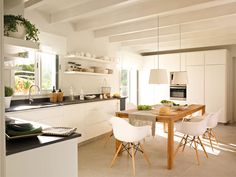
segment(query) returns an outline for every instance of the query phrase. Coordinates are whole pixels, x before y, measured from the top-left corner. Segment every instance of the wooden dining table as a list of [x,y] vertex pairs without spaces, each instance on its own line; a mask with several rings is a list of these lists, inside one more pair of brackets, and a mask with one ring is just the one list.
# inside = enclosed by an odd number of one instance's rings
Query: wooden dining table
[[[181,120],[185,117],[188,116],[193,115],[191,114],[201,111],[202,116],[205,112],[205,105],[201,105],[193,104],[191,105],[190,105],[186,108],[182,110],[176,110],[172,111],[168,114],[162,115],[154,114],[156,117],[156,122],[163,122],[164,124],[164,130],[168,133],[167,146],[167,167],[168,169],[172,169],[174,166],[174,122]],[[128,118],[131,113],[133,114],[139,111],[136,109],[131,109],[133,110],[128,110],[116,112],[116,116],[122,118]],[[116,144],[117,147],[120,143],[117,139]]]

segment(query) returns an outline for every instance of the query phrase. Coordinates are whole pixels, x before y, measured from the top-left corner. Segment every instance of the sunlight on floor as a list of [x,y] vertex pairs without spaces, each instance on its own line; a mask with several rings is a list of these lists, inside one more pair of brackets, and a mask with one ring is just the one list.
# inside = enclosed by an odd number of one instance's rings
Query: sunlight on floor
[[[214,155],[219,155],[221,151],[224,151],[236,153],[236,145],[234,144],[228,144],[220,142],[219,142],[217,146],[217,143],[213,141],[213,151],[210,145],[210,143],[208,139],[202,138],[201,139],[207,152],[208,153]],[[159,136],[166,138],[167,138],[168,134],[163,132],[163,124],[161,123],[157,123],[156,126],[156,135]],[[183,135],[182,133],[176,132],[175,131],[174,141],[178,143],[180,142]],[[204,150],[199,146],[198,145],[198,149],[202,151]],[[187,146],[190,146],[188,143]]]

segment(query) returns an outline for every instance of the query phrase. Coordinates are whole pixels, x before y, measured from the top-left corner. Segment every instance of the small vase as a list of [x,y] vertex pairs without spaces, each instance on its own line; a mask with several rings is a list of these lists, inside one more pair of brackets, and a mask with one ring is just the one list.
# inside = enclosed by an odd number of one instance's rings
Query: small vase
[[5,97],[5,108],[10,108],[11,101],[12,97],[10,95],[9,97]]
[[18,31],[14,32],[9,31],[8,33],[10,38],[11,37],[21,39],[25,39],[26,32],[25,27],[23,24],[19,23],[18,25],[17,23],[17,30]]

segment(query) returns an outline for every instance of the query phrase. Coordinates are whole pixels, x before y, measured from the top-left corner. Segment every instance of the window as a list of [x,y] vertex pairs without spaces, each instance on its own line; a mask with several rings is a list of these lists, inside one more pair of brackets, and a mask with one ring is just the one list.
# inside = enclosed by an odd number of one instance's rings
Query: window
[[137,90],[138,78],[137,70],[136,69],[132,69],[128,70],[129,69],[121,69],[120,72],[120,90],[121,96],[125,96],[128,97],[127,101],[131,103],[138,104]]
[[121,86],[120,84],[121,96],[128,96],[129,94],[129,71],[124,69],[122,69],[120,73],[121,73],[120,78]]
[[42,91],[46,91],[51,90],[54,85],[57,89],[58,83],[58,57],[57,55],[43,52],[28,52],[28,57],[20,60],[15,61],[14,83],[15,85],[15,95],[24,95],[28,94],[30,86],[34,84],[39,86],[41,90]]

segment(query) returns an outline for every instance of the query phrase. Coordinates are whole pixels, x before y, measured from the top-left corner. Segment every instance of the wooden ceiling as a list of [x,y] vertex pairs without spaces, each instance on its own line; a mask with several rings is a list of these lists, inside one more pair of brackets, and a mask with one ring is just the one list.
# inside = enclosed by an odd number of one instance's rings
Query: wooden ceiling
[[[131,49],[137,52],[143,52],[161,50],[167,50],[184,48],[213,46],[230,45],[236,43],[236,0],[29,0],[25,2],[25,10],[35,10],[45,15],[46,13],[50,18],[50,24],[68,23],[72,24],[75,31],[92,30],[95,38],[109,38],[109,42],[117,44],[122,47]],[[159,41],[159,48],[156,42]],[[159,35],[159,40],[156,39]]]

